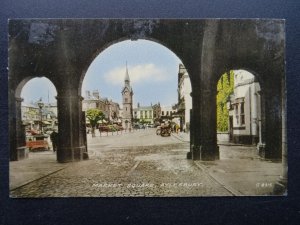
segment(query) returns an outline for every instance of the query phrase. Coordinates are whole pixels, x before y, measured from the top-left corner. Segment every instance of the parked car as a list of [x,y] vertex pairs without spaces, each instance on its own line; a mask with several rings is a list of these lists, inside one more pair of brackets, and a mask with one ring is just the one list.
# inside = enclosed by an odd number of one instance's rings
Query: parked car
[[146,125],[142,124],[136,124],[132,127],[135,129],[145,129]]
[[138,124],[134,124],[133,128],[136,129],[140,129],[140,125]]

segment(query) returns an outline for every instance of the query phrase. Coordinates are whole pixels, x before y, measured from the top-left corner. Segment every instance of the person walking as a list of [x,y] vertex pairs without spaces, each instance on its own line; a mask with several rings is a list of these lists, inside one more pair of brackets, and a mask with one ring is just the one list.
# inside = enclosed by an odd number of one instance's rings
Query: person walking
[[54,153],[55,151],[56,153],[58,142],[58,134],[55,129],[51,134],[50,137],[52,144]]

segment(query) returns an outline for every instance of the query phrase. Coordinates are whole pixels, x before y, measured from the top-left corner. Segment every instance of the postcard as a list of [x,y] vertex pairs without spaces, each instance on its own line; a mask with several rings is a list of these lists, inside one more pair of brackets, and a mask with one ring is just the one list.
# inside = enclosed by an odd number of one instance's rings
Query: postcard
[[199,197],[222,196],[287,196],[287,152],[285,64],[285,21],[278,19],[73,19],[29,19],[10,19],[8,24],[9,86],[9,130],[10,158],[10,198],[78,197]]

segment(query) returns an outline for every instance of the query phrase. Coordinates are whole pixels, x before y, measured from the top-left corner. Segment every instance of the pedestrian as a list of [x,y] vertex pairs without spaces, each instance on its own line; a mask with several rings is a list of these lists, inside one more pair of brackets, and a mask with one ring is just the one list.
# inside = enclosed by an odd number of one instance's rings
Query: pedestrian
[[180,126],[177,124],[175,125],[176,129],[176,130],[177,135],[180,129]]
[[55,129],[51,134],[50,137],[52,144],[54,153],[55,151],[56,153],[58,142],[58,134]]

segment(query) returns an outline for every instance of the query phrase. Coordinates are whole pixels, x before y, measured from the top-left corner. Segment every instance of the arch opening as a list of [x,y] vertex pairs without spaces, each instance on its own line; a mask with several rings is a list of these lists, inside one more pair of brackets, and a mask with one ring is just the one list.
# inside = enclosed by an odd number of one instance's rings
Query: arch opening
[[[169,124],[170,130],[173,134],[184,133],[185,139],[189,141],[190,121],[190,111],[192,108],[192,102],[191,91],[192,93],[191,81],[187,70],[180,59],[169,49],[153,40],[140,39],[136,41],[126,40],[108,46],[98,55],[90,65],[83,76],[80,91],[83,97],[82,106],[82,110],[86,116],[90,113],[92,109],[99,109],[103,114],[95,126],[91,125],[93,122],[85,118],[87,138],[87,145],[89,145],[89,136],[99,137],[113,135],[119,135],[129,132],[134,132],[146,130],[157,139],[156,131]],[[126,83],[127,75],[129,83]],[[186,151],[183,156],[185,157]]]
[[[217,139],[219,146],[223,146],[230,143],[243,146],[249,146],[249,154],[259,156],[259,150],[264,147],[265,143],[265,113],[264,97],[262,94],[262,89],[260,83],[255,75],[243,69],[231,70],[221,76],[217,84],[216,113],[216,123]],[[220,147],[220,158],[228,157]]]
[[57,106],[56,97],[57,93],[56,89],[54,85],[48,78],[44,77],[28,77],[19,83],[16,89],[15,94],[16,100],[21,99],[16,103],[21,105],[16,107],[16,110],[20,109],[20,120],[25,141],[25,144],[29,154],[34,154],[37,152],[46,151],[50,150],[54,152],[57,150],[57,140],[54,141],[51,137],[53,136],[52,133],[58,131]]

